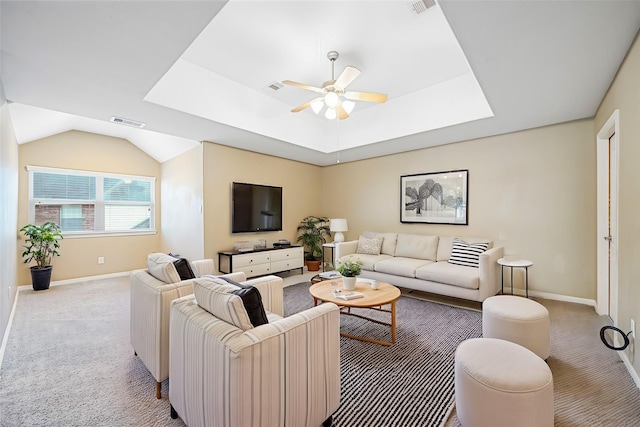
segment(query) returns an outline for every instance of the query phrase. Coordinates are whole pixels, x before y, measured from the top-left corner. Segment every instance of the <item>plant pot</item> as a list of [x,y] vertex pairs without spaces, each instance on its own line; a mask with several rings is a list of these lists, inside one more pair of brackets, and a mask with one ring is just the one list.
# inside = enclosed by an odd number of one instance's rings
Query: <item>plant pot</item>
[[33,289],[36,291],[49,289],[51,278],[52,270],[52,266],[48,266],[43,268],[33,267],[30,268],[31,272],[32,282]]
[[342,279],[343,281],[343,289],[348,291],[352,291],[355,290],[357,278],[357,276],[349,277],[344,277],[344,275]]
[[307,267],[308,271],[319,271],[321,262],[320,260],[314,261],[308,260],[304,262]]

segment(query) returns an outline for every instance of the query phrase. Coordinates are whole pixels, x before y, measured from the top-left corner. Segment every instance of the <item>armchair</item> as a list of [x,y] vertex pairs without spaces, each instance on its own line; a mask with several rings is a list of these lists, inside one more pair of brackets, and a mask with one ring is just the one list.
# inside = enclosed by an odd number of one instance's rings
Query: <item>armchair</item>
[[220,427],[275,427],[330,426],[333,412],[337,409],[340,399],[340,358],[339,311],[337,305],[326,303],[285,318],[268,313],[269,323],[254,326],[246,322],[247,313],[236,295],[230,294],[230,285],[216,284],[206,279],[197,279],[194,284],[194,295],[176,299],[171,305],[170,338],[170,373],[169,396],[172,418],[180,417],[189,427],[215,426]]
[[[156,398],[161,399],[161,384],[169,375],[169,315],[170,305],[173,300],[193,293],[193,283],[195,279],[181,280],[172,263],[175,259],[163,254],[150,254],[147,259],[148,269],[133,271],[130,276],[130,326],[131,342],[135,354],[139,357],[156,381]],[[267,309],[279,315],[283,315],[283,280],[276,276],[266,276],[246,281],[246,276],[242,272],[223,275],[235,281],[253,285],[257,288]],[[201,276],[214,274],[214,263],[212,259],[196,260],[191,263],[195,274]]]

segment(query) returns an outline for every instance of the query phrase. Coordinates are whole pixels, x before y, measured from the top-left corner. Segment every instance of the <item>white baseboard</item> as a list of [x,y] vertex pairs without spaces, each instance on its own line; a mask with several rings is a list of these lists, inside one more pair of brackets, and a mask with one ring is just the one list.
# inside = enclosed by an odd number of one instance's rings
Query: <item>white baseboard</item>
[[[544,292],[537,291],[533,290],[529,290],[528,295],[531,297],[537,297],[545,299],[567,302],[576,303],[591,306],[595,308],[597,305],[595,300],[564,295]],[[523,298],[526,294],[524,289],[515,288],[513,292],[514,295],[523,296]],[[504,294],[506,295],[510,294],[511,290],[509,288],[505,288]]]
[[535,297],[566,302],[576,303],[591,306],[595,308],[597,305],[595,300],[570,296],[563,295],[530,290],[528,295]]
[[[57,281],[52,281],[49,286],[56,286],[77,283],[94,280],[104,279],[117,277],[128,276],[131,272],[127,271],[125,272],[112,273],[103,275],[91,276],[86,277],[69,279]],[[18,292],[23,290],[32,288],[32,285],[23,285],[18,287]]]
[[640,389],[640,378],[635,370],[626,353],[626,352],[622,351],[618,351],[618,353],[625,366],[629,372],[637,387],[638,388]]
[[0,347],[0,368],[2,365],[3,359],[5,352],[8,339],[17,305],[19,290],[19,286],[13,301],[12,308],[10,314]]

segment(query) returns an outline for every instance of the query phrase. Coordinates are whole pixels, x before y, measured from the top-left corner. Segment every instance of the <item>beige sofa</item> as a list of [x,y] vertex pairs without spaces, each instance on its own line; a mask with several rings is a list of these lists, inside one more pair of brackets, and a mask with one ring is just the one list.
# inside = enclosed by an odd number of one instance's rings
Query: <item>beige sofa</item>
[[[338,264],[341,258],[349,256],[359,258],[364,264],[361,277],[383,281],[400,287],[481,302],[500,291],[500,275],[497,260],[503,256],[503,248],[499,246],[494,247],[491,239],[413,234],[365,232],[358,240],[336,243],[335,256]],[[378,253],[375,249],[375,240],[381,242]],[[455,238],[457,243],[454,249]]]
[[218,279],[203,278],[194,280],[194,295],[175,300],[171,306],[170,335],[170,373],[169,396],[172,418],[180,417],[189,427],[240,427],[253,426],[270,427],[331,425],[331,416],[340,404],[340,323],[338,306],[331,303],[323,304],[285,318],[267,311],[268,323],[252,321],[248,310],[238,296],[232,293],[235,287]]
[[[132,271],[130,275],[130,339],[134,351],[150,372],[156,381],[156,397],[161,398],[161,382],[168,378],[169,372],[169,315],[170,305],[173,300],[193,293],[193,283],[195,279],[181,280],[172,262],[176,259],[160,253],[154,253],[147,256],[148,269]],[[243,272],[223,275],[232,280],[255,286],[261,294],[264,305],[271,312],[283,315],[283,282],[281,278],[273,275],[247,280]],[[213,275],[215,271],[213,259],[191,261],[192,272],[197,276]]]

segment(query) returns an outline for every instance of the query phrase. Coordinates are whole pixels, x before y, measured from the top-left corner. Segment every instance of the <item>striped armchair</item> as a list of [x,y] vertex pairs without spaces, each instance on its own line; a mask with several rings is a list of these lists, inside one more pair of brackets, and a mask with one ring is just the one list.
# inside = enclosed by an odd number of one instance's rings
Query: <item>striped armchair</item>
[[201,279],[194,282],[194,294],[172,302],[170,328],[170,373],[169,396],[172,418],[180,417],[190,427],[208,426],[225,427],[278,427],[331,426],[333,412],[337,409],[340,399],[340,358],[339,311],[337,305],[326,303],[285,318],[267,311],[268,323],[253,327],[239,297],[230,293],[230,285],[205,283]]
[[[160,267],[159,259],[161,254],[150,254],[148,260],[148,269],[133,271],[130,276],[130,338],[135,354],[139,357],[156,381],[156,398],[161,399],[161,384],[169,375],[169,315],[170,305],[173,300],[193,293],[193,279],[181,281],[179,275],[171,265],[166,264]],[[261,294],[264,303],[268,310],[283,315],[283,280],[276,276],[266,276],[246,281],[245,273],[232,273],[223,276],[239,282],[250,284],[256,287]],[[214,263],[212,259],[192,261],[196,276],[214,275]]]

